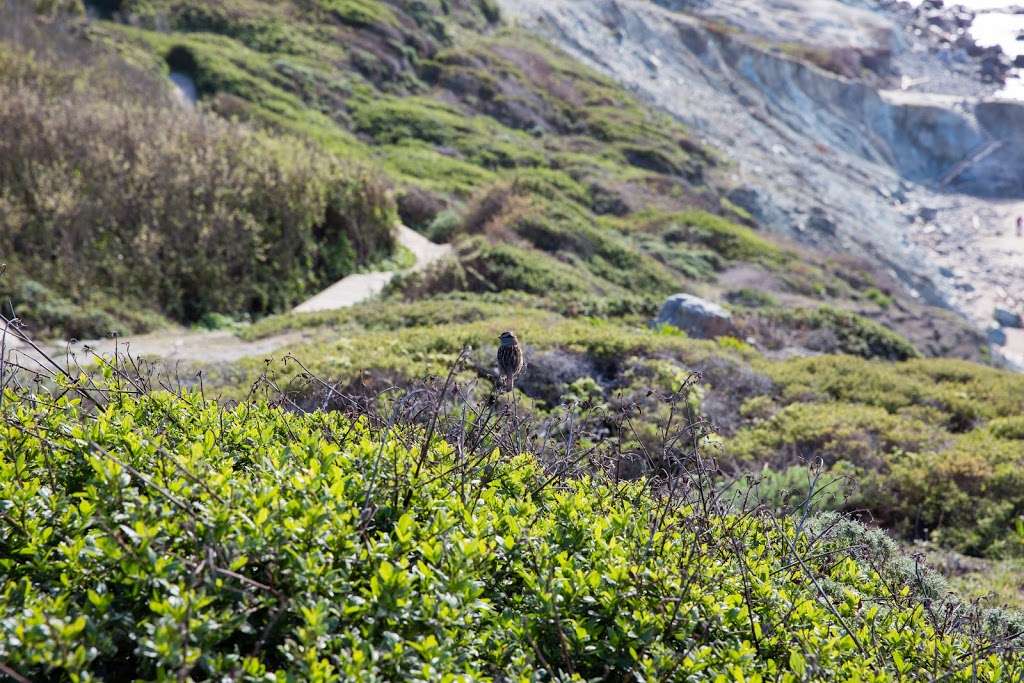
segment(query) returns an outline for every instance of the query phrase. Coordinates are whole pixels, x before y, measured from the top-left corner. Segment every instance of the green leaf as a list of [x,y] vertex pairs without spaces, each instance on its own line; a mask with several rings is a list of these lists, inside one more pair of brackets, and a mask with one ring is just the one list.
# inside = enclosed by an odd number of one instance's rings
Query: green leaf
[[806,662],[804,656],[799,651],[791,650],[789,658],[789,668],[795,673],[800,676],[804,676],[806,669]]

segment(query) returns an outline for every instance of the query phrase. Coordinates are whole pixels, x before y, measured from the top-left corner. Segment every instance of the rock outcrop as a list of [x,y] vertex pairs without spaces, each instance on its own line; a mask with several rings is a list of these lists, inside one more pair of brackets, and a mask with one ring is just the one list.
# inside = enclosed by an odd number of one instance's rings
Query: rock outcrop
[[1018,329],[1024,327],[1024,320],[1021,314],[1001,308],[997,307],[994,312],[994,317],[997,323],[1002,327]]
[[680,293],[670,297],[665,301],[653,323],[654,325],[669,324],[685,332],[692,338],[711,339],[736,333],[730,313],[720,306],[707,300],[692,295]]

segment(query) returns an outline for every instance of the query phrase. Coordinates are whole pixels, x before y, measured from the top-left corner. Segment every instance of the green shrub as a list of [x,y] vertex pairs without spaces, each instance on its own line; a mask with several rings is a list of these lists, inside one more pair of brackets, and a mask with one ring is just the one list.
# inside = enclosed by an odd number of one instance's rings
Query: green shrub
[[764,395],[757,395],[744,400],[740,406],[739,413],[742,417],[752,420],[763,420],[769,418],[775,412],[776,407],[771,397]]
[[741,431],[725,445],[726,456],[739,462],[790,465],[815,462],[820,459],[827,465],[843,461],[871,469],[885,468],[894,453],[936,448],[942,445],[948,436],[944,431],[915,419],[892,415],[882,408],[840,403],[799,403],[788,406],[771,417]]
[[882,308],[889,308],[892,304],[892,298],[875,287],[871,287],[864,291],[865,297],[875,303]]
[[826,305],[812,310],[800,309],[793,311],[779,311],[777,315],[792,322],[835,334],[837,348],[831,350],[869,358],[877,358],[900,361],[920,357],[920,354],[909,341],[880,324],[850,311],[841,310]]
[[1024,411],[1024,376],[956,359],[916,359],[897,364],[851,357],[819,356],[758,365],[782,388],[782,395],[789,400],[807,399],[855,402],[882,407],[891,412],[910,407],[935,407],[949,430],[956,432],[968,431],[982,419],[1000,417],[1020,416]]
[[0,275],[0,311],[6,318],[18,318],[25,324],[27,332],[37,339],[60,337],[67,339],[90,339],[106,337],[111,334],[123,334],[146,331],[165,325],[167,321],[154,312],[128,305],[123,301],[94,292],[77,302],[64,297],[37,281],[10,273]]
[[885,471],[864,471],[860,473],[861,495],[851,501],[851,505],[868,509],[878,522],[909,538],[925,538],[945,547],[969,554],[993,557],[1018,557],[1024,554],[1024,541],[1014,533],[1017,521],[1024,512],[1024,477],[1021,473],[1021,465],[1024,461],[1024,446],[1017,441],[996,439],[986,430],[977,430],[959,437],[944,449],[907,455],[893,460]]
[[417,184],[441,193],[449,193],[457,197],[467,197],[481,187],[494,180],[495,176],[492,171],[471,162],[446,155],[427,145],[420,143],[407,143],[382,148],[387,169],[401,177],[410,179]]
[[709,213],[701,211],[688,211],[655,218],[645,229],[659,231],[669,243],[686,242],[704,245],[728,259],[749,261],[776,267],[783,265],[792,258],[790,254],[750,229]]
[[442,147],[452,147],[461,151],[464,157],[485,168],[492,169],[536,165],[544,162],[543,155],[534,149],[536,142],[524,134],[501,127],[489,119],[472,115],[433,99],[412,97],[399,98],[377,98],[356,108],[353,117],[356,130],[371,137],[376,143],[397,145],[411,141]]
[[943,428],[944,414],[933,409],[905,408],[894,414],[880,407],[839,403],[796,403],[772,414],[765,396],[745,402],[740,412],[756,421],[725,442],[723,452],[726,463],[746,469],[767,464],[779,472],[768,475],[772,481],[794,466],[821,461],[829,470],[824,478],[840,477],[853,484],[845,509],[867,511],[874,522],[908,539],[926,539],[961,552],[992,557],[1020,556],[1024,546],[1013,531],[1018,517],[1024,512],[1024,477],[1020,474],[1024,456],[1024,442],[999,437],[998,428],[1012,420],[995,420],[992,426],[954,436]]
[[744,288],[727,293],[726,298],[731,304],[752,308],[768,308],[780,306],[778,300],[771,294],[761,290],[747,288]]
[[318,0],[319,5],[339,18],[342,22],[359,27],[367,27],[379,25],[397,25],[397,19],[388,5],[377,0]]
[[0,69],[0,127],[7,130],[33,130],[33,134],[0,138],[0,249],[15,266],[75,302],[97,291],[120,295],[181,321],[192,322],[208,313],[257,314],[287,309],[306,295],[393,248],[394,207],[385,184],[374,175],[319,153],[296,139],[276,137],[155,99],[153,107],[133,95],[97,92],[83,86],[103,73],[76,73],[76,67],[48,57],[38,62],[25,62],[19,70]]
[[453,236],[461,223],[461,218],[457,213],[451,210],[444,210],[430,224],[427,229],[427,234],[430,239],[435,242],[448,242]]
[[1003,439],[1013,439],[1024,440],[1024,416],[1016,416],[996,419],[991,421],[988,426],[992,433],[996,436]]
[[372,136],[378,143],[393,144],[412,139],[439,145],[453,144],[459,136],[468,132],[466,117],[451,107],[429,99],[406,98],[373,100],[355,112],[354,119],[356,130]]
[[910,341],[880,323],[850,311],[829,306],[822,306],[813,309],[773,306],[759,309],[747,315],[747,324],[756,328],[768,328],[769,336],[777,335],[779,326],[799,345],[816,351],[828,353],[844,353],[869,359],[876,358],[899,361],[917,358],[921,355]]
[[798,511],[802,514],[840,509],[845,501],[846,483],[830,475],[827,471],[821,474],[807,465],[794,465],[783,469],[766,469],[747,476],[739,485],[729,492],[730,496],[737,504],[758,505],[782,512]]
[[513,290],[537,294],[556,292],[565,294],[586,292],[586,281],[581,279],[573,268],[541,252],[509,244],[488,244],[479,240],[472,240],[460,246],[459,253],[460,263],[466,274],[466,288],[470,291],[490,291]]
[[777,516],[705,516],[690,507],[668,507],[641,488],[590,478],[553,485],[547,472],[528,456],[494,456],[470,466],[442,441],[410,449],[423,435],[400,431],[381,433],[335,414],[295,415],[253,404],[227,410],[193,395],[178,398],[161,393],[137,398],[114,392],[112,405],[87,416],[73,400],[35,401],[7,392],[0,444],[0,654],[6,667],[29,679],[111,679],[450,680],[467,679],[744,680],[1015,680],[1024,670],[1006,622],[971,611],[972,633],[934,621],[919,600],[940,598],[916,573],[899,573],[861,549],[861,564],[849,556],[851,544],[832,521],[807,536]]

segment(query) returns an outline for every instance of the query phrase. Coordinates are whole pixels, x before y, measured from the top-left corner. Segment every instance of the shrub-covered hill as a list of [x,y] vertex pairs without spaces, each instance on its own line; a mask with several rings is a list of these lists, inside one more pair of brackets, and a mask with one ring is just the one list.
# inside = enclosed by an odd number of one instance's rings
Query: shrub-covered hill
[[714,511],[693,492],[653,496],[643,483],[619,484],[598,471],[588,477],[560,478],[557,463],[495,447],[511,429],[499,425],[492,440],[455,447],[418,429],[329,413],[296,414],[251,403],[227,409],[198,395],[131,394],[127,383],[84,389],[106,407],[86,410],[89,399],[5,391],[0,411],[0,671],[16,680],[581,680],[776,681],[1018,680],[1024,671],[1012,619],[943,596],[940,581],[896,560],[885,538],[830,517],[805,521]]
[[[286,359],[269,365],[260,357],[227,367],[207,367],[207,382],[225,396],[241,398],[263,376],[302,399],[321,385],[308,383],[308,373],[328,381],[340,391],[368,396],[430,376],[443,376],[464,347],[470,348],[470,364],[456,376],[483,402],[492,388],[495,343],[502,330],[515,329],[526,348],[527,370],[515,385],[522,412],[553,420],[572,405],[588,405],[584,420],[597,440],[614,434],[620,410],[635,410],[627,440],[656,448],[665,440],[657,424],[672,410],[661,397],[680,390],[693,372],[701,375],[689,401],[696,413],[714,424],[716,446],[711,450],[721,468],[735,474],[750,472],[763,479],[756,498],[771,507],[785,508],[798,499],[818,467],[823,481],[837,480],[814,505],[855,514],[907,541],[926,541],[976,556],[1004,558],[1024,556],[1024,537],[1016,529],[1024,508],[1022,469],[1024,446],[1020,426],[1024,408],[1024,376],[953,359],[911,359],[897,363],[842,355],[777,358],[733,337],[697,341],[672,328],[650,329],[644,315],[607,318],[562,315],[531,304],[531,298],[489,300],[478,294],[408,303],[381,302],[337,312],[267,318],[244,331],[249,338],[301,331],[307,340],[285,351],[303,364]],[[634,463],[629,476],[657,474],[657,465]],[[850,330],[851,346],[875,340],[875,329],[855,334]],[[601,447],[617,448],[621,442],[612,438]]]
[[[984,359],[981,340],[950,314],[916,302],[878,266],[776,240],[730,199],[728,159],[620,88],[501,21],[488,2],[380,0],[121,0],[89,3],[102,18],[0,21],[0,114],[39,133],[0,139],[0,229],[9,271],[0,284],[34,334],[85,335],[154,325],[153,311],[188,323],[209,312],[262,316],[388,251],[394,218],[456,248],[454,263],[398,281],[386,300],[337,313],[265,317],[240,333],[251,339],[293,330],[307,338],[282,365],[255,359],[188,375],[199,396],[120,395],[107,408],[86,410],[51,396],[5,395],[0,486],[3,665],[29,679],[64,680],[76,666],[105,679],[174,678],[354,679],[525,678],[856,680],[1019,679],[1016,630],[1006,617],[957,602],[882,537],[822,511],[860,512],[898,538],[994,559],[1022,555],[1022,376],[940,356]],[[430,410],[388,428],[379,405],[427,375],[445,376],[466,345],[473,347],[450,379],[467,408],[423,451]],[[738,335],[704,342],[646,324],[665,294],[694,292],[731,307]],[[490,392],[495,338],[510,327],[526,342],[529,367],[506,404]],[[663,457],[675,408],[716,430],[700,438],[711,478],[692,478],[690,454]],[[169,71],[194,79],[201,101],[188,110],[170,96]],[[289,408],[342,411],[299,416],[249,402],[253,381]],[[204,395],[245,399],[237,410],[203,402]],[[553,457],[550,443],[574,445]]]
[[[899,331],[922,354],[980,358],[985,341],[956,319],[904,296],[902,287],[876,265],[788,245],[759,232],[754,218],[732,202],[727,156],[708,148],[677,122],[535,38],[503,23],[493,4],[485,1],[321,0],[198,2],[191,0],[122,0],[88,3],[97,19],[64,20],[64,31],[84,37],[97,50],[116,53],[136,72],[164,82],[170,70],[195,81],[204,121],[219,115],[258,129],[260,137],[284,141],[267,145],[294,149],[297,136],[319,151],[297,156],[341,159],[342,169],[357,161],[395,183],[398,214],[406,224],[458,247],[458,263],[408,286],[407,295],[419,298],[450,291],[481,293],[520,291],[542,295],[547,309],[608,314],[652,312],[664,295],[683,290],[737,302],[751,335],[779,346],[810,343],[822,350],[856,352],[820,329],[829,325],[816,310],[823,304],[865,315]],[[319,188],[336,186],[332,173],[301,165],[282,181],[303,172],[317,179],[294,219],[312,230],[285,230],[289,216],[259,175],[232,177],[218,196],[246,227],[241,242],[255,263],[229,259],[232,277],[257,275],[247,299],[222,301],[232,287],[193,310],[195,282],[206,282],[207,273],[172,261],[164,280],[179,299],[157,308],[180,320],[191,321],[207,309],[229,314],[270,312],[350,266],[352,253],[337,244],[339,230],[354,244],[356,261],[371,259],[380,245],[377,217],[387,213],[387,202],[362,173],[325,214]],[[107,290],[119,271],[108,249],[72,282],[54,275],[39,276],[35,289],[12,292],[31,323]],[[126,170],[150,179],[144,187],[168,197],[137,196],[150,230],[176,232],[181,222],[208,226],[213,217],[179,201],[181,186],[145,168]],[[96,177],[88,192],[119,208],[122,177]],[[147,244],[132,227],[118,231],[116,244]],[[169,133],[181,155],[194,160],[185,133]],[[78,225],[94,232],[101,216],[86,214]],[[12,158],[28,164],[40,150],[17,150]],[[144,261],[152,278],[164,275],[161,265]],[[46,231],[60,217],[34,216]],[[288,168],[268,150],[262,163]],[[127,280],[119,292],[139,289],[139,277]],[[150,201],[172,213],[152,215]],[[181,118],[177,107],[157,119]],[[286,259],[279,265],[276,250],[284,245]],[[289,261],[297,242],[306,245]],[[354,215],[353,225],[334,223]]]
[[158,324],[160,315],[189,324],[215,312],[240,317],[282,311],[365,263],[392,251],[395,208],[384,179],[372,170],[319,151],[307,140],[262,130],[183,106],[172,94],[164,78],[132,66],[5,2],[0,4],[0,154],[0,247],[8,272],[0,281],[5,316],[20,316],[37,336],[100,336],[112,331],[131,332]]

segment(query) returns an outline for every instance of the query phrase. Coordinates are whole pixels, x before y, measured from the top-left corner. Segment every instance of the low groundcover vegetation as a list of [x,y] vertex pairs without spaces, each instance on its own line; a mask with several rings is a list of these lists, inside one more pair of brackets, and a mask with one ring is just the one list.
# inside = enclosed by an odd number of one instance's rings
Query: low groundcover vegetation
[[[510,452],[510,406],[465,406],[483,423],[495,415],[496,430],[436,431],[355,411],[300,413],[254,401],[227,408],[196,393],[135,392],[128,383],[113,382],[54,393],[5,390],[0,445],[0,663],[15,680],[677,680],[681,681],[914,680],[1018,680],[1024,661],[1011,645],[1018,629],[1011,616],[979,610],[943,594],[940,582],[894,560],[892,543],[839,517],[787,518],[752,509],[724,508],[705,485],[696,450],[672,466],[677,476],[622,483],[597,466],[584,475],[528,453]],[[436,412],[446,387],[420,388]]]

